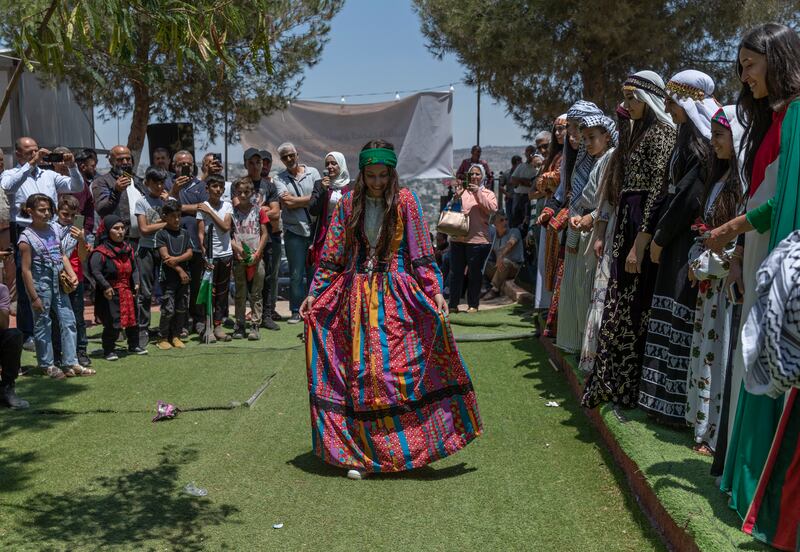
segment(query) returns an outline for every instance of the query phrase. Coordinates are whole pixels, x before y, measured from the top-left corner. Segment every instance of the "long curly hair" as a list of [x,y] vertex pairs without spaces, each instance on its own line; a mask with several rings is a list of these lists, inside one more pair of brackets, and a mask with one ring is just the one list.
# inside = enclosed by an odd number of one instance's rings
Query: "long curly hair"
[[[376,255],[379,260],[384,261],[388,259],[397,224],[399,193],[400,186],[398,174],[395,168],[387,167],[389,171],[389,182],[385,189],[383,198],[385,210],[379,239],[376,249]],[[354,252],[357,245],[368,247],[368,242],[364,230],[365,205],[367,192],[363,171],[360,170],[354,185],[352,199],[352,211],[345,228],[345,246],[348,253]],[[368,142],[362,147],[362,151],[374,148],[384,148],[394,150],[394,145],[382,139],[376,139]]]

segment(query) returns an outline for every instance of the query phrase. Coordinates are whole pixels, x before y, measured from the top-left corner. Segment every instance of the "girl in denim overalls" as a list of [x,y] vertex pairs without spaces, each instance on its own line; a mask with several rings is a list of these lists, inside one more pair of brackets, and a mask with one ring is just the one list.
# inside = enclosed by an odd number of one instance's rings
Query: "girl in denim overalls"
[[[34,338],[38,365],[49,376],[57,380],[78,375],[87,375],[78,363],[76,354],[77,336],[76,322],[67,294],[62,291],[59,277],[61,270],[65,271],[67,278],[73,285],[77,285],[77,278],[68,260],[63,253],[58,235],[51,225],[55,205],[51,198],[43,194],[32,194],[25,204],[33,223],[21,233],[19,241],[22,263],[22,275],[25,287],[31,300],[34,320]],[[62,370],[55,366],[51,336],[51,308],[57,313],[61,330]]]

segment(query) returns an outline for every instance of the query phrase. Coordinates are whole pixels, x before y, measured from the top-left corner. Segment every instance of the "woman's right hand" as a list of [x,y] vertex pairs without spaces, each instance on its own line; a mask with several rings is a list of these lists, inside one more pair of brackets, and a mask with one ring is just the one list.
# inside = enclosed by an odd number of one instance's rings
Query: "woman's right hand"
[[326,190],[329,188],[330,184],[330,177],[328,176],[324,176],[321,181],[321,183],[324,189]]
[[314,302],[315,298],[312,296],[308,296],[303,302],[300,307],[299,312],[300,316],[304,319],[306,319],[310,312]]
[[35,301],[31,302],[31,307],[37,312],[42,312],[44,311],[44,307],[40,297],[37,297]]
[[603,256],[605,243],[603,239],[596,239],[593,246],[593,250],[595,255],[598,260]]
[[113,298],[114,292],[113,288],[108,287],[103,293],[104,297],[108,300],[110,300]]
[[625,272],[630,273],[641,273],[641,268],[642,260],[641,256],[637,254],[637,247],[635,244],[631,249],[626,259],[625,268]]

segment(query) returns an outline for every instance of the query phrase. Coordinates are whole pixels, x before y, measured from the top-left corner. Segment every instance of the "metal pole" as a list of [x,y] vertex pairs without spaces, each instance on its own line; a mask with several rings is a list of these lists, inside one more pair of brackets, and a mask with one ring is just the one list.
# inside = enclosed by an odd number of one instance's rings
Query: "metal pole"
[[480,105],[481,95],[481,82],[479,77],[477,80],[477,130],[476,145],[480,146],[481,121],[481,109]]

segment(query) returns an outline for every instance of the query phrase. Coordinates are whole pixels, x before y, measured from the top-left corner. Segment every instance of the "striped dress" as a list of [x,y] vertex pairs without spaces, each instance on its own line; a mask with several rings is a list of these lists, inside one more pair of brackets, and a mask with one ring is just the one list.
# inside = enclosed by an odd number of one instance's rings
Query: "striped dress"
[[311,289],[315,301],[306,322],[306,355],[311,417],[313,452],[323,460],[337,466],[375,472],[396,472],[417,468],[459,451],[483,431],[471,379],[456,346],[447,318],[436,310],[433,298],[441,289],[441,274],[434,260],[429,231],[416,195],[405,188],[399,191],[397,223],[388,260],[369,267],[366,262],[367,247],[361,242],[352,251],[345,251],[345,228],[352,212],[353,193],[345,194],[335,210]]

